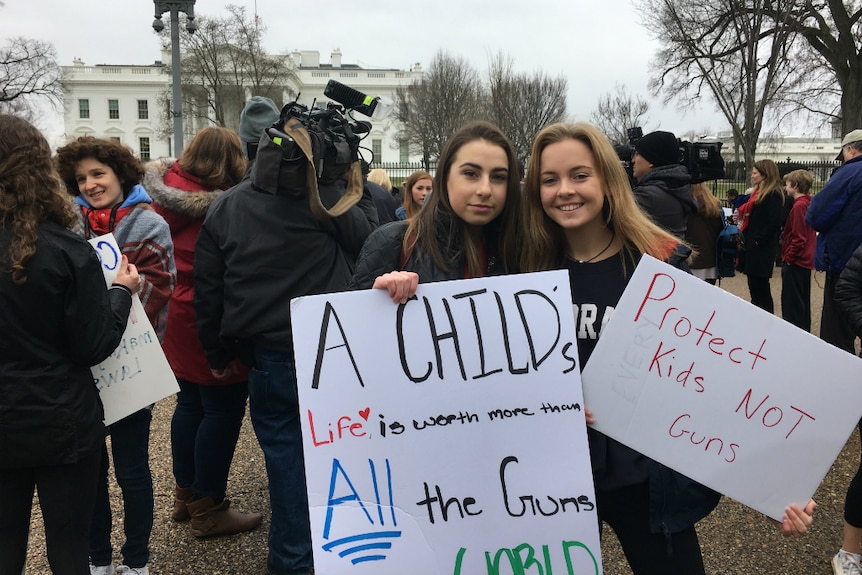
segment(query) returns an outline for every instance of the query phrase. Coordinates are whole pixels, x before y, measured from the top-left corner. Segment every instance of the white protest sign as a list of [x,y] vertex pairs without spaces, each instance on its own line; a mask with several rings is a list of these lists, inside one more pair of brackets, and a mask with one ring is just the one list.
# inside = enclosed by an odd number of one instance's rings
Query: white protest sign
[[[105,425],[109,425],[163,398],[178,392],[178,384],[159,342],[154,329],[147,317],[138,295],[134,294],[132,298],[132,306],[125,332],[119,346],[106,360],[91,368],[104,407]],[[106,283],[110,286],[117,272],[121,257],[121,252],[112,233],[88,240],[98,254],[105,275]]]
[[545,573],[585,575],[601,573],[598,526],[584,418],[568,274],[561,271],[419,285],[415,298],[400,306],[393,303],[384,289],[303,297],[291,301],[292,321],[315,565],[319,573],[394,575]]
[[647,255],[642,258],[582,374],[586,404],[595,415],[595,429],[676,470],[775,519],[780,519],[791,502],[804,506],[815,491],[862,415],[862,364],[861,360],[726,292]]

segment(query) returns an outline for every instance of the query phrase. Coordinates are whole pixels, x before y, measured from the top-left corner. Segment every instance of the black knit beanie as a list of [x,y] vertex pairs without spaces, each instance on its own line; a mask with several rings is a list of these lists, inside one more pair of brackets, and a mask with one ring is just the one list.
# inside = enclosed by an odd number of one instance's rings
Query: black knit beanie
[[681,158],[678,141],[676,137],[673,133],[664,131],[656,131],[645,135],[635,143],[635,151],[655,167],[678,164]]

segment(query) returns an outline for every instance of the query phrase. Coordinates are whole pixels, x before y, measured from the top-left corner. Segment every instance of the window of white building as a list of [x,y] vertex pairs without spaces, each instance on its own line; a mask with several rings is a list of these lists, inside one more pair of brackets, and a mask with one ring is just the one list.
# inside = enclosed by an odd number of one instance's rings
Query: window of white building
[[143,161],[147,161],[151,159],[150,156],[150,137],[140,137],[139,140],[140,159]]
[[117,99],[109,99],[108,102],[109,119],[119,119],[119,103]]
[[148,100],[137,100],[138,108],[138,119],[145,120],[149,119],[148,106]]
[[79,119],[90,119],[90,112],[89,99],[79,99]]
[[382,139],[372,139],[372,151],[375,162],[380,162],[382,159]]

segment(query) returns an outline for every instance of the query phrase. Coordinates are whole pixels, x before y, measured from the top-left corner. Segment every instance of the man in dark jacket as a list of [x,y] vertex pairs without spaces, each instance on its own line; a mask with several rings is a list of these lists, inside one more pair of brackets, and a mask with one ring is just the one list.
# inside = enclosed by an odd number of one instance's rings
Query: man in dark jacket
[[[267,570],[270,575],[307,575],[313,567],[311,540],[291,329],[290,300],[300,296],[344,290],[352,277],[354,262],[365,240],[377,224],[377,213],[372,199],[364,192],[358,202],[336,217],[325,217],[306,181],[306,171],[313,167],[297,161],[284,162],[282,147],[264,131],[250,176],[213,202],[204,221],[195,249],[195,308],[200,339],[215,378],[227,378],[234,372],[236,359],[241,359],[251,366],[248,383],[251,420],[265,458],[269,482],[272,518],[270,526]],[[318,183],[320,203],[328,210],[345,195],[344,169],[324,163]],[[363,187],[357,165],[351,186]]]
[[632,158],[633,174],[638,183],[633,189],[636,200],[645,213],[649,215],[654,222],[679,238],[683,240],[687,225],[688,216],[697,212],[697,206],[693,199],[690,186],[691,178],[686,168],[679,163],[681,158],[678,140],[672,132],[656,131],[645,135],[635,143]]
[[821,339],[854,354],[855,335],[842,311],[836,305],[834,296],[835,284],[851,255],[862,242],[862,147],[862,129],[857,129],[844,136],[840,155],[845,163],[836,170],[823,189],[812,198],[805,220],[819,234],[816,241],[815,268],[826,272],[820,334]]

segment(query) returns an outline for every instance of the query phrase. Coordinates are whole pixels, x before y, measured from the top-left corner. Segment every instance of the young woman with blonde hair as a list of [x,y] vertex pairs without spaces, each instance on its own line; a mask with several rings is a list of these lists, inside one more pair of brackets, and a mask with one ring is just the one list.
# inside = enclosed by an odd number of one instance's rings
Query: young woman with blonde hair
[[[584,367],[642,255],[647,254],[683,269],[690,249],[648,219],[634,201],[626,175],[609,140],[592,125],[583,123],[551,125],[540,132],[534,142],[525,183],[522,272],[564,268],[569,271],[577,328],[580,365]],[[615,531],[635,575],[695,575],[705,573],[695,524],[717,505],[719,494],[590,428],[590,452],[599,517]],[[792,505],[779,528],[787,534],[803,533],[811,523],[812,501],[804,512]],[[587,408],[587,424],[595,421]]]

